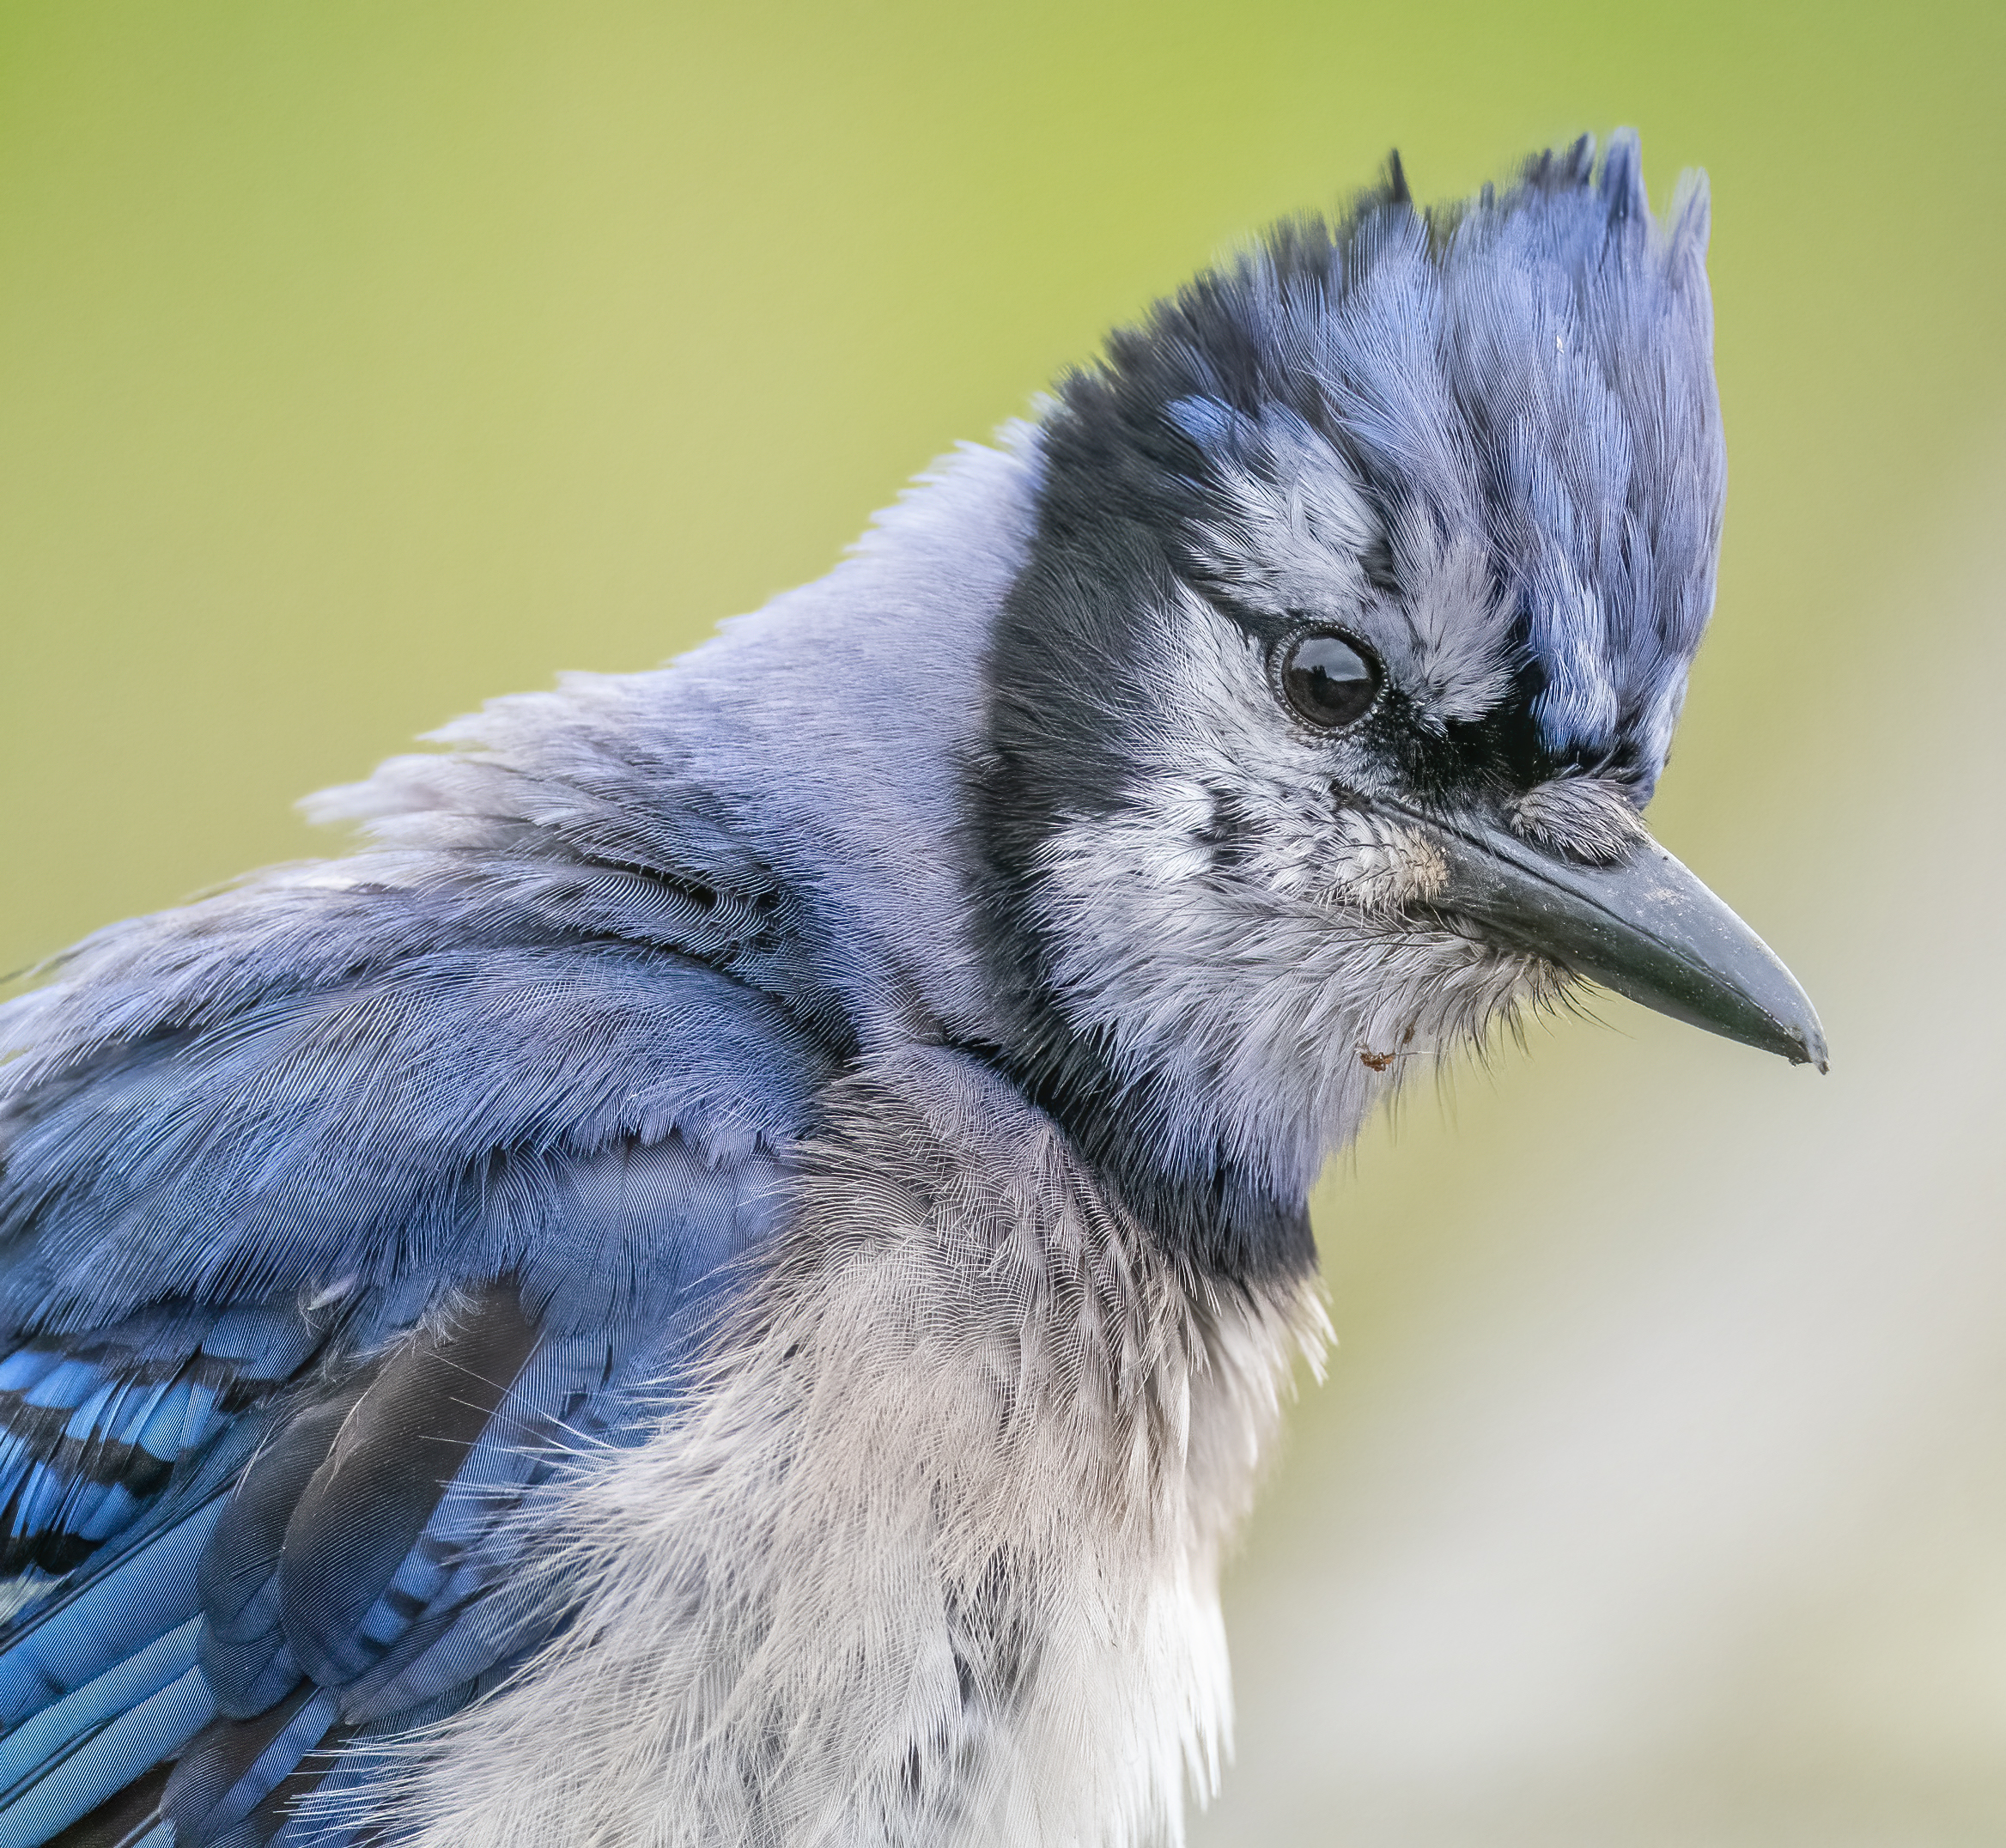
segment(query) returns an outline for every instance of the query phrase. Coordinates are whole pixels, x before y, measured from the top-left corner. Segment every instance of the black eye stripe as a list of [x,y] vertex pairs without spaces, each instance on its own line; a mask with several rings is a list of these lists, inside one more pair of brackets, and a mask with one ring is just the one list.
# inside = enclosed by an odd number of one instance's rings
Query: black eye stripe
[[1359,644],[1335,631],[1313,630],[1287,638],[1278,651],[1275,675],[1280,694],[1299,718],[1320,730],[1337,730],[1353,724],[1371,707],[1383,683],[1383,672],[1377,660]]

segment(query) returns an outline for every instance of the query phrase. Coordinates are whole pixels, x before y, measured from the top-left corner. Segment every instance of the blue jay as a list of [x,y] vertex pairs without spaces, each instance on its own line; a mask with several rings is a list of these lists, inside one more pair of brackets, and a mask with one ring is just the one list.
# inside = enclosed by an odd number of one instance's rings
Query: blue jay
[[1401,1079],[1587,982],[1796,1062],[1825,1060],[1812,1007],[1779,962],[1643,828],[1712,598],[1723,486],[1699,185],[1653,222],[1632,137],[1538,155],[1513,184],[1447,210],[1417,210],[1398,167],[1340,219],[1297,221],[1157,307],[1024,424],[925,476],[842,563],[666,668],[499,701],[318,806],[367,830],[359,850],[96,933],[6,1010],[0,1084],[0,1846],[867,1848],[1165,1843],[1217,1770],[1229,1699],[1216,1582],[1292,1367],[1323,1332],[1305,1196],[1322,1164]]

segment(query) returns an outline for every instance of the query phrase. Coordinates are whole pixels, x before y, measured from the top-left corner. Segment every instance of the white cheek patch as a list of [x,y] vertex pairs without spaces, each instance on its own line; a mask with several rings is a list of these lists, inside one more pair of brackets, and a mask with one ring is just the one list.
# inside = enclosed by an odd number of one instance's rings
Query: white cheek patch
[[1155,710],[1174,716],[1140,742],[1140,758],[1153,774],[1131,790],[1125,812],[1111,822],[1082,824],[1061,834],[1051,850],[1055,862],[1074,858],[1097,834],[1122,836],[1113,857],[1126,864],[1126,877],[1160,887],[1221,878],[1220,836],[1231,832],[1236,878],[1288,902],[1384,914],[1438,897],[1447,881],[1443,856],[1423,833],[1343,804],[1334,792],[1322,754],[1280,718],[1256,646],[1204,599],[1186,592],[1176,610],[1177,639],[1154,658],[1185,665],[1156,688]]
[[[1438,899],[1448,885],[1448,865],[1438,847],[1420,830],[1338,805],[1328,791],[1293,793],[1238,783],[1230,793],[1182,779],[1168,779],[1141,793],[1118,818],[1078,822],[1055,834],[1041,857],[1046,872],[1082,897],[1097,890],[1180,894],[1195,903],[1205,891],[1265,894],[1292,908],[1358,912],[1380,918]],[[1218,846],[1222,808],[1234,816],[1235,851],[1223,858]]]
[[1258,646],[1208,603],[1191,593],[1162,615],[1170,637],[1135,658],[1158,676],[1146,702],[1151,722],[1125,741],[1131,773],[1118,809],[1063,821],[1042,849],[1036,901],[1051,951],[1050,973],[1061,1007],[1074,1027],[1100,1035],[1120,1067],[1158,1080],[1164,1158],[1214,1160],[1220,1140],[1284,1195],[1308,1188],[1328,1148],[1348,1138],[1411,1065],[1464,1049],[1522,1003],[1552,998],[1554,976],[1529,958],[1504,953],[1421,910],[1444,891],[1448,868],[1427,835],[1345,805],[1333,787],[1328,751],[1278,710]]
[[1220,1139],[1284,1195],[1308,1188],[1329,1148],[1347,1140],[1415,1060],[1432,1060],[1473,1044],[1522,1002],[1550,997],[1552,973],[1412,910],[1442,892],[1447,872],[1438,851],[1412,830],[1332,807],[1330,793],[1235,783],[1231,832],[1221,833],[1220,793],[1185,777],[1134,790],[1120,814],[1080,818],[1054,835],[1043,854],[1037,902],[1053,945],[1051,975],[1063,1010],[1074,1026],[1103,1035],[1119,1066],[1162,1084],[1161,1152],[1166,1160],[1210,1160]]
[[1448,866],[1440,849],[1420,831],[1354,810],[1342,812],[1333,831],[1334,845],[1324,894],[1329,903],[1348,905],[1369,913],[1389,914],[1439,898],[1448,884]]

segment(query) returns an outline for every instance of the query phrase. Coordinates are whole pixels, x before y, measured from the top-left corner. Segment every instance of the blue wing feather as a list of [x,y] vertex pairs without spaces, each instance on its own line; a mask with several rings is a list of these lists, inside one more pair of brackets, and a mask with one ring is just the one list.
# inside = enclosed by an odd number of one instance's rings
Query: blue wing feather
[[[563,1617],[533,1569],[538,1523],[581,1450],[641,1437],[775,1218],[782,1170],[848,1042],[838,1010],[808,976],[799,902],[714,819],[635,783],[630,740],[591,740],[553,705],[567,775],[488,773],[472,758],[440,760],[443,808],[332,874],[286,872],[181,911],[113,927],[78,947],[48,986],[1,1008],[0,1219],[0,1547],[47,1584],[0,1634],[0,1843],[36,1844],[82,1817],[120,1840],[172,1830],[176,1848],[250,1847],[281,1833],[301,1791],[367,1784],[375,1748],[411,1725],[445,1716],[514,1669]],[[433,801],[407,765],[398,803]]]
[[290,1300],[230,1311],[179,1307],[79,1337],[32,1339],[0,1360],[0,1572],[68,1571],[139,1517],[167,1484],[177,1463],[198,1453],[225,1424],[283,1385],[317,1349],[327,1328]]
[[138,1818],[170,1817],[178,1848],[267,1839],[298,1796],[356,1750],[455,1707],[514,1667],[562,1618],[526,1576],[534,1512],[581,1448],[636,1437],[774,1218],[783,1151],[803,1129],[824,1062],[775,1004],[697,964],[567,951],[507,970],[441,971],[283,1004],[217,1030],[148,1039],[82,1082],[52,1081],[0,1103],[0,1325],[16,1331],[0,1355],[0,1534],[16,1565],[68,1574],[0,1635],[0,1713],[15,1729],[0,1758],[0,1845],[43,1842],[169,1760],[174,1771]]
[[728,1162],[791,1140],[812,1109],[812,1079],[822,1065],[779,1007],[714,972],[684,962],[563,951],[434,959],[367,989],[275,1007],[240,1030],[150,1045],[139,1055],[152,1069],[135,1095],[113,1081],[25,1101],[12,1125],[0,1188],[0,1224],[19,1227],[0,1280],[0,1321],[57,1333],[102,1325],[110,1313],[167,1297],[208,1304],[259,1303],[285,1290],[376,1291],[392,1325],[422,1308],[393,1294],[399,1285],[498,1274],[564,1254],[562,1178],[571,1162],[615,1143],[654,1143],[685,1128],[700,1132],[708,1159]]
[[[574,1270],[548,1258],[363,1357],[329,1360],[343,1339],[337,1325],[292,1397],[237,1416],[228,1500],[210,1499],[175,1523],[149,1522],[24,1620],[0,1658],[0,1690],[11,1669],[15,1711],[31,1714],[6,1765],[13,1787],[0,1801],[0,1832],[59,1828],[108,1799],[166,1753],[179,1756],[162,1801],[183,1848],[279,1827],[301,1763],[337,1723],[384,1736],[454,1707],[517,1663],[562,1617],[520,1572],[534,1523],[510,1519],[559,1487],[566,1463],[585,1447],[636,1436],[731,1283],[734,1259],[768,1227],[775,1171],[770,1158],[714,1166],[679,1138],[653,1146],[621,1146],[574,1163],[562,1185]],[[174,1675],[192,1647],[202,1702]],[[366,1301],[352,1312],[374,1332]]]
[[95,1730],[71,1742],[72,1749],[53,1760],[31,1784],[0,1810],[0,1848],[33,1848],[85,1815],[192,1736],[214,1711],[213,1699],[198,1668],[192,1668]]

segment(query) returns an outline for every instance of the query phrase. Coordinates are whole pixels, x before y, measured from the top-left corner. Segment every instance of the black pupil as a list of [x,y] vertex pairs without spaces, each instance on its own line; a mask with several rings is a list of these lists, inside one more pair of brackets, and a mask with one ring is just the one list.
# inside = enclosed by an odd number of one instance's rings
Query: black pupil
[[1352,644],[1336,635],[1310,635],[1292,643],[1285,659],[1281,676],[1284,690],[1292,706],[1306,721],[1324,728],[1351,725],[1368,709],[1378,689],[1379,677],[1376,666]]

